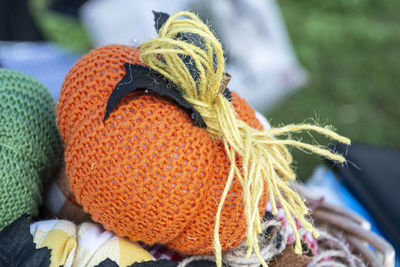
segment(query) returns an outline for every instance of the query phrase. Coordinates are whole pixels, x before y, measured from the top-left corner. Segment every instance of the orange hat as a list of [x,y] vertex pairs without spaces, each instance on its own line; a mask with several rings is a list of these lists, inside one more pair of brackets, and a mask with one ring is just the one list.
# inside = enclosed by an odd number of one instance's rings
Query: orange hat
[[[213,250],[212,243],[217,210],[230,168],[229,161],[222,143],[212,138],[205,129],[197,127],[189,115],[174,101],[157,94],[139,91],[128,94],[111,113],[109,117],[103,122],[108,98],[116,86],[126,74],[124,63],[138,64],[143,65],[139,58],[141,50],[132,47],[113,45],[96,49],[81,58],[69,72],[62,87],[57,113],[58,127],[65,143],[66,172],[71,182],[71,188],[78,201],[93,219],[120,236],[125,236],[134,241],[142,241],[148,244],[163,243],[185,254],[210,254]],[[244,241],[247,227],[244,215],[242,185],[235,179],[223,207],[220,219],[220,241],[224,251],[236,246]],[[254,128],[263,129],[253,111],[243,99],[232,92],[232,104],[239,118]],[[268,195],[265,192],[259,204],[260,216],[264,211]]]

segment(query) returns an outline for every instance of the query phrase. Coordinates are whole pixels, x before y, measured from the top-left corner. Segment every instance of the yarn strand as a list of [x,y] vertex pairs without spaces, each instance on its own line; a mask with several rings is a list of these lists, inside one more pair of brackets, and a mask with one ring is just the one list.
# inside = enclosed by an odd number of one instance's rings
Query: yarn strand
[[[206,123],[208,133],[216,140],[222,141],[230,164],[230,171],[218,206],[214,230],[214,247],[217,266],[222,267],[222,257],[221,244],[219,239],[220,219],[224,203],[234,179],[239,181],[243,189],[244,212],[247,224],[246,241],[248,258],[254,253],[263,266],[268,266],[260,253],[260,248],[258,244],[258,236],[262,230],[259,208],[259,202],[266,191],[272,206],[273,215],[277,213],[277,200],[282,207],[295,236],[295,253],[302,253],[300,235],[297,229],[295,219],[299,221],[307,231],[318,237],[318,232],[308,218],[309,210],[304,201],[289,185],[289,181],[297,179],[291,167],[292,158],[287,147],[294,147],[306,152],[310,152],[341,163],[345,162],[345,158],[322,147],[305,143],[291,138],[292,134],[312,131],[342,143],[350,145],[350,140],[333,132],[329,127],[321,127],[309,124],[289,125],[279,128],[274,128],[263,130],[254,129],[238,118],[230,101],[222,95],[221,86],[224,82],[224,71],[225,65],[222,47],[220,43],[208,27],[195,15],[189,12],[179,12],[169,18],[160,30],[158,37],[145,43],[141,46],[141,60],[151,68],[159,72],[177,85],[184,98],[199,111]],[[196,66],[198,72],[196,78],[193,77],[181,57],[187,55]],[[193,35],[201,39],[201,47],[187,39],[177,38],[185,34]],[[285,139],[277,139],[283,135],[289,136]]]

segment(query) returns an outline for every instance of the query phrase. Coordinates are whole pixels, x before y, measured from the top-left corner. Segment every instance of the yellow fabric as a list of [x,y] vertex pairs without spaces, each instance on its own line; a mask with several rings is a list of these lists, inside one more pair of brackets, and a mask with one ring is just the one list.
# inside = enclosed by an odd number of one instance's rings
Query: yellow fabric
[[[214,247],[218,267],[222,266],[221,246],[219,240],[220,216],[224,202],[234,177],[238,178],[243,188],[244,208],[247,225],[247,256],[255,252],[263,266],[268,266],[260,254],[257,237],[261,230],[261,219],[259,213],[259,203],[266,185],[274,214],[277,214],[276,201],[279,201],[294,232],[296,241],[295,250],[299,255],[302,251],[300,238],[294,218],[298,219],[302,223],[303,227],[318,237],[318,233],[308,218],[309,211],[303,200],[288,184],[290,180],[295,180],[296,176],[291,168],[292,158],[288,150],[287,145],[311,152],[342,163],[346,161],[343,156],[332,153],[326,149],[315,145],[306,144],[300,141],[291,139],[292,134],[302,131],[314,131],[330,138],[346,144],[350,144],[350,140],[335,133],[330,129],[306,124],[261,130],[254,129],[238,118],[229,100],[223,96],[224,74],[224,59],[222,47],[220,43],[211,31],[197,16],[189,12],[178,12],[167,20],[159,31],[158,37],[145,43],[141,47],[141,60],[151,68],[162,74],[178,86],[183,96],[202,116],[207,126],[208,133],[214,138],[223,142],[227,154],[230,160],[230,171],[218,209],[214,231]],[[191,74],[183,56],[189,56],[197,71],[196,80]],[[192,38],[175,38],[182,34],[197,36],[200,41],[196,43],[191,42]],[[288,139],[276,139],[276,136],[288,135]],[[241,167],[237,163],[237,158],[241,158]]]
[[[132,242],[125,239],[120,239],[119,242],[119,251],[120,259],[119,257],[120,266],[128,266],[132,264],[132,262],[149,261],[153,260],[153,259],[150,254],[136,243],[132,243]],[[133,249],[134,251],[135,249],[135,253],[131,253]]]
[[30,228],[34,241],[38,248],[47,247],[51,249],[51,267],[57,267],[62,265],[68,267],[94,266],[108,258],[114,261],[120,266],[129,266],[136,262],[148,261],[153,260],[152,256],[145,250],[136,243],[118,237],[109,231],[105,231],[95,224],[91,223],[84,223],[78,226],[69,221],[61,220],[52,220],[48,221],[43,221],[32,224]]
[[53,220],[50,224],[42,225],[45,227],[38,228],[32,233],[34,241],[38,248],[47,247],[51,249],[51,257],[50,259],[51,263],[50,267],[57,267],[62,265],[71,264],[73,260],[73,256],[77,246],[77,242],[75,238],[76,234],[76,229],[75,225],[71,222],[67,221],[57,221]]

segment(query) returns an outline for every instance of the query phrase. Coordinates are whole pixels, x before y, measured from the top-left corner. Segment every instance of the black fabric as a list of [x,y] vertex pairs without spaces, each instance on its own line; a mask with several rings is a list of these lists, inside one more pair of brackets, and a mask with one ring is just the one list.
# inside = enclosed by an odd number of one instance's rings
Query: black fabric
[[109,258],[106,259],[95,266],[96,267],[119,267],[117,263]]
[[117,263],[109,258],[107,258],[107,259],[103,261],[94,267],[119,267]]
[[34,20],[32,16],[29,11],[28,4],[28,0],[0,0],[0,40],[7,41],[32,41],[43,40],[42,36],[36,25]]
[[[342,180],[355,197],[365,206],[375,219],[385,233],[400,247],[400,210],[399,205],[400,183],[400,151],[359,144],[353,144],[348,149],[346,158],[350,163],[344,166],[338,165],[333,165],[333,170],[338,174],[338,178]],[[347,146],[339,144],[335,148],[342,153],[346,154]]]
[[[204,43],[202,39],[198,34],[188,33],[179,33],[173,38],[182,40],[194,45],[204,50]],[[199,76],[198,70],[195,63],[190,56],[184,55],[178,55],[182,60],[186,66],[194,80],[198,80]],[[159,32],[160,28],[163,26],[170,16],[169,14],[161,12],[153,11],[155,24],[154,25],[157,32]],[[227,88],[226,88],[223,94],[230,102],[232,98],[231,95],[231,91]]]
[[[175,267],[179,264],[177,262],[164,260],[160,260],[156,261],[150,261],[138,263],[135,263],[127,267]],[[119,267],[117,263],[112,260],[108,258],[94,267]]]
[[[154,26],[158,34],[161,28],[166,22],[169,19],[170,15],[166,13],[162,12],[153,11],[155,24]],[[200,47],[201,40],[200,36],[196,34],[184,33],[179,33],[174,36],[175,39],[180,39],[196,45]]]
[[[136,263],[130,266],[131,267],[175,267],[179,264],[177,262],[164,260],[160,260],[156,261],[152,261],[140,263]],[[216,266],[215,262],[204,260],[198,260],[200,261],[195,261],[191,262],[186,265],[188,267],[216,267]],[[223,266],[227,266],[224,263]]]
[[223,93],[223,96],[229,100],[230,101],[232,100],[232,96],[231,91],[227,88],[226,87]]
[[280,233],[278,233],[274,241],[273,241],[275,244],[275,248],[278,249],[282,246],[283,237],[282,236]]
[[[187,33],[178,33],[172,38],[181,40],[195,45],[201,48],[205,45],[202,45],[202,41],[199,35],[195,34]],[[190,56],[184,55],[179,55],[179,56],[182,60],[186,66],[194,80],[197,80],[199,77],[198,70],[195,63]],[[170,16],[166,13],[153,11],[156,31],[159,32],[160,28],[163,26]]]
[[179,264],[177,262],[164,260],[159,260],[155,261],[151,261],[139,263],[135,263],[129,267],[175,267]]
[[[195,261],[191,262],[186,266],[188,267],[216,267],[216,263],[212,261],[202,260],[198,260],[200,261]],[[223,266],[226,266],[224,263]]]
[[162,12],[152,11],[154,15],[154,20],[155,24],[154,26],[157,32],[157,34],[162,26],[163,26],[170,16],[169,14]]
[[[178,264],[178,262],[171,261],[165,260],[157,260],[155,261],[150,261],[138,263],[135,263],[127,267],[176,267]],[[187,267],[216,267],[216,263],[211,261],[205,260],[201,260],[197,261],[194,261],[187,264]],[[108,258],[94,267],[119,267],[118,264],[111,260],[111,259]],[[224,263],[223,266],[227,266]]]
[[273,219],[275,218],[273,214],[270,212],[266,211],[263,217],[264,222],[265,221],[268,221]]
[[120,82],[116,85],[107,102],[106,113],[103,121],[106,120],[109,115],[117,105],[126,95],[139,89],[147,90],[170,98],[174,100],[178,104],[188,113],[193,120],[196,126],[204,129],[206,125],[200,113],[188,102],[183,98],[177,89],[176,85],[157,72],[148,67],[140,65],[133,65],[125,62],[124,66],[127,72]]
[[27,214],[23,215],[11,224],[3,229],[0,233],[0,266],[5,267],[48,267],[50,264],[50,259],[51,251],[46,247],[37,249],[32,236],[30,233],[30,226]]

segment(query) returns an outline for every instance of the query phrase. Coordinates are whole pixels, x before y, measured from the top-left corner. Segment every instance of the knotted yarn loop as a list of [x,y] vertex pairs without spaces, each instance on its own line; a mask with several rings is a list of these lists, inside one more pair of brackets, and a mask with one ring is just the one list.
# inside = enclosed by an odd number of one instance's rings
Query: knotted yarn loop
[[[277,213],[276,200],[280,203],[295,235],[295,250],[298,255],[302,253],[300,236],[296,226],[295,217],[307,231],[318,237],[318,232],[308,218],[309,210],[304,201],[289,185],[289,181],[295,180],[296,176],[291,168],[292,156],[288,150],[288,146],[311,152],[342,163],[346,161],[343,156],[331,152],[323,147],[307,144],[291,138],[292,134],[304,131],[313,131],[345,144],[350,144],[350,140],[335,133],[329,128],[306,124],[294,125],[263,130],[254,129],[238,118],[231,103],[221,92],[221,87],[224,82],[224,59],[222,47],[220,43],[211,31],[197,16],[189,12],[178,12],[167,20],[160,30],[158,38],[145,42],[141,47],[141,60],[151,68],[157,71],[176,84],[185,99],[194,106],[202,116],[207,126],[207,131],[214,139],[222,141],[228,158],[230,162],[230,170],[217,212],[214,233],[214,247],[217,266],[222,266],[221,246],[219,238],[220,220],[222,209],[232,183],[235,177],[239,181],[243,189],[244,210],[247,226],[246,238],[247,256],[255,253],[263,266],[268,266],[260,253],[258,241],[258,234],[262,232],[259,203],[266,189],[272,208],[273,214]],[[202,41],[199,43],[190,42],[190,38],[177,38],[188,34],[195,36]],[[188,59],[196,68],[196,74],[194,78],[188,65]],[[279,136],[290,136],[286,139],[278,139]]]

